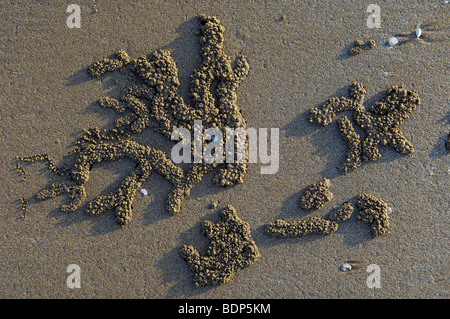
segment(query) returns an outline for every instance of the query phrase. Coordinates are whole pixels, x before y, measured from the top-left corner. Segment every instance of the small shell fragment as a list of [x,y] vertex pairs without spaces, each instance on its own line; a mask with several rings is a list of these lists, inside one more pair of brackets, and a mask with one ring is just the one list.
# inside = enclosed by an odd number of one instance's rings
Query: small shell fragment
[[345,272],[352,270],[352,266],[350,264],[346,263],[345,263],[343,264],[339,267],[339,269],[340,271]]
[[436,6],[433,7],[436,8],[443,5],[449,4],[449,1],[447,0],[445,1],[443,1],[443,2]]
[[387,210],[386,211],[388,215],[392,213],[392,208],[391,207],[387,207]]
[[141,193],[145,196],[147,196],[148,192],[144,189],[141,189]]
[[397,45],[399,41],[397,38],[393,37],[392,37],[388,39],[388,44],[391,46]]
[[416,37],[419,38],[422,34],[422,32],[421,28],[417,28],[415,31]]

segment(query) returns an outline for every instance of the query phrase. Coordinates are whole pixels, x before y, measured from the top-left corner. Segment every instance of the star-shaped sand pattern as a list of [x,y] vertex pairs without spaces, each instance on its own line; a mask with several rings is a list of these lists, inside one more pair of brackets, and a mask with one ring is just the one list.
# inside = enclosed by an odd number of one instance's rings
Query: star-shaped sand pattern
[[345,116],[338,119],[338,124],[341,135],[348,145],[348,153],[342,170],[345,172],[359,167],[362,161],[374,161],[380,158],[381,154],[379,148],[386,145],[390,146],[396,151],[402,154],[411,154],[414,150],[412,143],[408,141],[399,128],[402,124],[420,104],[420,99],[417,91],[410,91],[401,86],[392,86],[386,93],[385,97],[375,103],[367,111],[363,104],[366,91],[361,83],[352,83],[349,89],[349,97],[333,97],[320,107],[311,109],[308,118],[311,123],[324,126],[328,125],[334,120],[338,113],[350,110],[353,114],[352,120],[366,133],[364,139],[357,133],[349,117]]

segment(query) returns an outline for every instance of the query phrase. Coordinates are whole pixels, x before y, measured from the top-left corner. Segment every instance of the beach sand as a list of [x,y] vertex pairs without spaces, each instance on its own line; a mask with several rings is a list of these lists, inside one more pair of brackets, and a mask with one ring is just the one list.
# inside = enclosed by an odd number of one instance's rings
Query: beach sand
[[[67,5],[46,1],[21,1],[11,0],[1,7],[0,76],[1,89],[0,128],[1,219],[0,224],[0,298],[449,298],[449,221],[450,155],[444,146],[450,127],[448,75],[449,29],[424,31],[427,39],[410,41],[403,45],[388,47],[382,43],[395,34],[413,32],[419,24],[447,25],[450,8],[439,1],[400,1],[380,3],[381,28],[369,29],[366,24],[368,2],[342,1],[77,1],[81,8],[81,29],[66,27]],[[195,188],[183,204],[182,213],[172,216],[165,212],[165,201],[171,185],[156,173],[143,184],[149,195],[136,194],[133,220],[125,227],[119,227],[111,211],[98,216],[87,216],[82,209],[71,213],[60,212],[59,206],[67,201],[64,196],[38,202],[33,196],[50,182],[59,180],[40,163],[22,163],[27,178],[24,182],[16,169],[16,157],[48,153],[57,164],[64,158],[83,129],[106,126],[117,118],[115,111],[100,108],[95,102],[103,96],[117,96],[127,77],[119,71],[95,80],[89,77],[85,70],[91,63],[122,49],[135,58],[162,48],[170,49],[179,70],[181,95],[187,99],[191,72],[200,64],[197,16],[201,14],[215,15],[225,28],[225,52],[233,58],[240,52],[249,60],[250,74],[237,90],[238,103],[249,128],[280,128],[280,160],[278,173],[271,175],[260,174],[261,164],[250,164],[244,183],[226,189],[213,185],[211,173]],[[421,105],[401,127],[403,134],[414,144],[413,155],[400,155],[388,146],[381,149],[382,157],[344,175],[339,170],[348,149],[335,124],[324,127],[313,125],[307,121],[308,110],[324,103],[328,98],[345,96],[351,82],[362,82],[367,90],[366,103],[369,107],[393,85],[402,84],[408,89],[420,92]],[[219,210],[229,204],[234,206],[240,218],[248,223],[260,254],[259,260],[237,273],[222,286],[195,287],[191,270],[179,253],[182,245],[193,245],[203,254],[209,243],[200,230],[203,220],[219,221]],[[266,235],[264,225],[277,219],[297,219],[309,216],[323,216],[346,201],[353,201],[359,193],[367,193],[383,199],[392,209],[389,233],[373,238],[369,226],[353,217],[332,234],[280,239]],[[133,167],[133,161],[120,161],[95,165],[87,187],[88,200],[114,190]],[[305,187],[325,178],[330,180],[333,198],[317,211],[303,212],[299,205],[301,192]],[[134,139],[169,153],[173,143],[148,128]],[[81,289],[69,289],[66,283],[70,263],[81,268]],[[366,268],[373,263],[379,266],[381,288],[368,288]],[[354,40],[375,40],[375,47],[354,56],[347,53]],[[351,260],[359,267],[342,273],[338,267]],[[27,202],[26,218],[22,219],[21,195]],[[219,201],[216,209],[208,208],[213,201]]]

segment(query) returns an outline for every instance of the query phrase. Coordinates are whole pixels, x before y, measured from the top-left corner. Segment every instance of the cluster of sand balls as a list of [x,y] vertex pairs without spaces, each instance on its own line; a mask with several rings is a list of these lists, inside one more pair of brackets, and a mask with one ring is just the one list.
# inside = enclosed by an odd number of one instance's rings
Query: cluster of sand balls
[[[351,111],[353,114],[352,120],[348,117],[344,116],[338,120],[339,131],[348,145],[347,155],[343,167],[344,172],[353,170],[360,166],[362,161],[373,161],[378,160],[381,156],[379,148],[383,146],[389,145],[397,152],[403,154],[411,154],[414,150],[412,143],[406,139],[398,127],[405,121],[420,104],[420,99],[417,91],[410,91],[402,86],[393,86],[386,92],[384,97],[375,103],[367,110],[363,105],[366,91],[361,83],[352,83],[349,88],[349,97],[334,97],[329,99],[326,103],[319,107],[310,109],[308,120],[312,123],[317,125],[326,126],[330,124],[340,112]],[[353,126],[352,121],[366,133],[362,139]]]
[[[307,217],[296,220],[288,220],[278,219],[267,224],[265,228],[267,233],[273,236],[282,238],[289,237],[300,237],[312,234],[328,235],[338,230],[339,224],[350,219],[356,209],[350,202],[346,201],[336,209],[332,210],[323,217]],[[372,234],[374,237],[385,234],[389,226],[389,217],[387,211],[388,206],[384,201],[369,194],[360,194],[357,199],[356,206],[358,209],[357,219],[371,224]],[[305,210],[319,209],[333,197],[330,188],[330,180],[324,179],[305,188],[300,199],[300,207]]]

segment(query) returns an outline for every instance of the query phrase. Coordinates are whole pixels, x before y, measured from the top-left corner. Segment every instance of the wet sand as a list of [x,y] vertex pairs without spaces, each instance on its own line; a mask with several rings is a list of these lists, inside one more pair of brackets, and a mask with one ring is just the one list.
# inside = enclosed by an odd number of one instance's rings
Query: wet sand
[[[66,6],[43,1],[12,1],[1,7],[0,77],[2,106],[0,110],[1,144],[0,180],[2,185],[0,235],[0,298],[448,298],[450,153],[444,148],[450,128],[448,77],[448,59],[449,29],[438,29],[448,21],[450,7],[436,2],[411,1],[381,4],[381,29],[369,29],[366,24],[368,4],[349,1],[293,3],[289,1],[268,2],[226,1],[220,3],[164,1],[143,2],[79,1],[82,12],[81,29],[68,29]],[[27,178],[24,182],[16,167],[16,157],[48,153],[57,164],[61,163],[84,129],[109,126],[118,117],[116,112],[98,106],[95,101],[105,96],[119,97],[120,89],[129,84],[126,74],[118,72],[96,79],[89,77],[86,70],[91,63],[124,49],[134,58],[162,49],[170,49],[179,71],[180,93],[188,101],[190,75],[201,62],[197,18],[199,14],[215,15],[225,28],[225,52],[233,58],[242,52],[250,66],[250,74],[237,90],[237,103],[249,128],[280,128],[280,167],[275,175],[260,175],[261,164],[250,164],[243,183],[226,189],[213,185],[213,174],[208,174],[184,201],[182,212],[175,215],[166,214],[165,203],[172,185],[155,174],[142,184],[148,195],[137,193],[133,205],[134,217],[126,227],[119,226],[112,211],[93,217],[85,214],[86,204],[71,214],[58,209],[67,200],[64,196],[38,202],[33,195],[59,178],[47,170],[45,163],[22,163]],[[352,82],[363,83],[367,92],[365,104],[368,108],[394,84],[420,93],[421,104],[401,126],[402,133],[414,146],[414,153],[402,156],[389,147],[381,147],[381,159],[366,163],[344,175],[339,169],[346,158],[347,144],[341,137],[336,123],[323,127],[308,122],[308,111],[326,102],[329,98],[345,96]],[[204,255],[209,242],[202,232],[203,221],[219,222],[219,209],[232,204],[241,219],[248,223],[261,257],[255,263],[237,272],[222,286],[195,287],[191,270],[180,254],[181,246],[192,245]],[[391,209],[388,233],[374,238],[369,225],[352,217],[330,235],[311,235],[299,238],[276,238],[265,234],[264,225],[275,220],[325,216],[331,209],[356,198],[362,192],[384,200]],[[132,161],[122,159],[115,162],[95,165],[86,188],[88,200],[114,191],[135,166]],[[332,199],[314,212],[305,212],[298,206],[303,188],[325,178],[331,181]],[[438,27],[424,31],[424,40],[407,41],[404,45],[388,47],[382,44],[394,34],[414,32],[416,26],[430,24]],[[172,143],[160,134],[149,129],[132,138],[170,154]],[[77,264],[81,270],[81,289],[69,289],[66,284],[69,264]],[[372,263],[381,268],[381,288],[368,288],[366,269]],[[353,57],[347,53],[355,41],[374,39],[376,46]],[[338,267],[350,260],[359,266],[342,273]],[[21,218],[23,211],[22,195],[26,203],[26,219]],[[209,207],[214,201],[219,201],[216,210]]]

